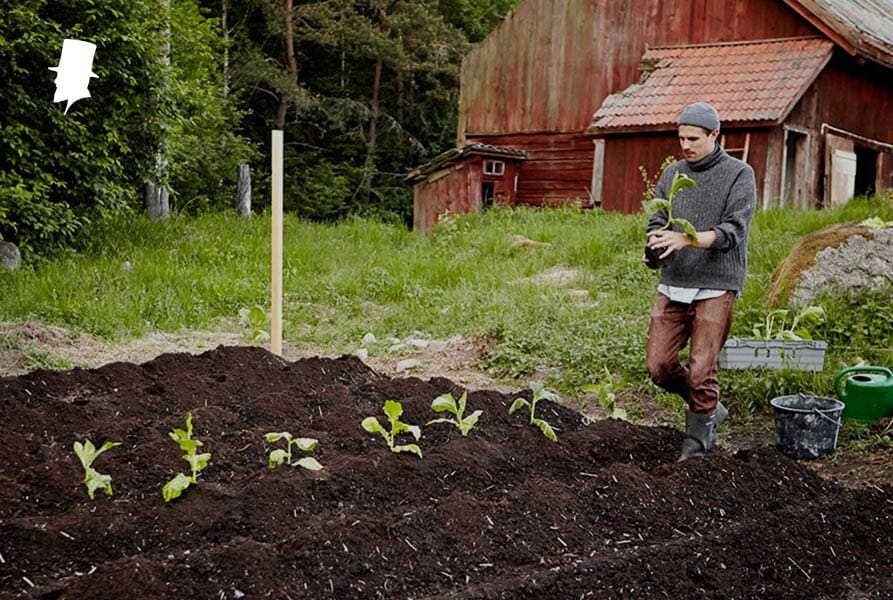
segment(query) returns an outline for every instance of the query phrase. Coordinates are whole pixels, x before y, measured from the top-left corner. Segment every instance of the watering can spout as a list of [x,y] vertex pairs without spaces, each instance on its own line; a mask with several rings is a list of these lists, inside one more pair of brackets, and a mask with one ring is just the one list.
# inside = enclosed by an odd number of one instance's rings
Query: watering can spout
[[867,423],[873,423],[882,418],[893,416],[893,372],[884,367],[874,366],[857,366],[844,369],[837,375],[834,381],[834,387],[839,399],[845,403],[846,407],[843,413],[843,418]]

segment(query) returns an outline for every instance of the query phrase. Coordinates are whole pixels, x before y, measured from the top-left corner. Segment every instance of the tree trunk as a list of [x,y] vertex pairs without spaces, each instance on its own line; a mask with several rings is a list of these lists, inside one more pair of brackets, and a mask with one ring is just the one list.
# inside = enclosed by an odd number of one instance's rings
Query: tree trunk
[[[297,87],[298,73],[294,47],[293,18],[293,0],[285,0],[284,11],[285,26],[283,34],[283,43],[286,55],[288,72]],[[290,101],[290,92],[287,90],[283,90],[277,112],[276,121],[276,129],[284,129],[285,124]]]
[[154,221],[164,220],[169,217],[169,190],[163,186],[149,181],[144,188],[144,203],[145,209],[150,219]]
[[237,192],[236,197],[236,208],[239,215],[245,217],[251,216],[251,183],[250,166],[247,164],[240,164],[238,167]]
[[222,0],[221,13],[221,17],[223,40],[224,45],[223,62],[223,94],[225,98],[228,95],[229,89],[228,80],[229,82],[229,42],[228,19],[228,0]]
[[373,156],[375,152],[377,143],[377,124],[380,113],[379,97],[381,84],[381,79],[383,64],[382,58],[378,57],[375,65],[372,96],[370,102],[371,114],[368,141],[368,157]]
[[[162,128],[160,147],[156,154],[156,167],[154,175],[144,186],[144,207],[149,216],[153,221],[162,220],[168,218],[170,213],[169,204],[169,190],[166,186],[168,162],[163,150],[165,143],[167,124],[165,123]],[[170,66],[170,39],[171,35],[170,18],[170,0],[160,0],[165,20],[165,28],[163,34],[164,43],[162,47],[163,79],[160,84],[158,94],[162,96],[168,92],[168,81]]]

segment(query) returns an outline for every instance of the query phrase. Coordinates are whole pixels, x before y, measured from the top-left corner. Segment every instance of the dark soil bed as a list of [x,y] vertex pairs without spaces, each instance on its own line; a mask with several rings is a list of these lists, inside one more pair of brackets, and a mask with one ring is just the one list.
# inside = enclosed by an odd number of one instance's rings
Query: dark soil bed
[[[0,458],[0,598],[128,599],[347,598],[672,598],[893,598],[893,568],[889,546],[893,533],[893,495],[889,488],[847,489],[819,478],[812,470],[765,447],[728,453],[720,447],[705,459],[676,463],[681,432],[614,421],[591,422],[567,408],[542,402],[537,413],[557,429],[558,443],[550,442],[520,414],[506,414],[513,397],[489,390],[469,393],[469,410],[484,410],[478,426],[464,439],[453,426],[439,424],[423,428],[422,458],[392,452],[359,425],[371,414],[383,421],[382,405],[387,398],[403,402],[406,422],[421,425],[436,416],[429,404],[440,393],[463,391],[446,379],[393,379],[376,373],[354,358],[285,361],[258,348],[219,348],[201,355],[167,354],[144,364],[114,363],[95,370],[41,371],[0,381],[4,436]],[[213,455],[198,484],[170,503],[163,502],[161,486],[188,465],[167,432],[183,427],[186,411],[193,413],[194,434]],[[264,433],[276,431],[320,439],[314,455],[326,468],[318,472],[286,467],[269,470]],[[114,495],[88,499],[72,443],[85,440],[122,442],[98,458],[94,467],[112,476]]]

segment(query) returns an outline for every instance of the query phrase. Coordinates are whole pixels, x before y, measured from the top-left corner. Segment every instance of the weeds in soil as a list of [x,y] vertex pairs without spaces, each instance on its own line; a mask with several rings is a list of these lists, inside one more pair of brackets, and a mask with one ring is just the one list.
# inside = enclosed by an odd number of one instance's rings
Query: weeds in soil
[[556,393],[546,389],[542,384],[532,384],[531,388],[533,392],[533,396],[531,402],[525,399],[520,397],[514,400],[508,411],[510,415],[524,407],[529,408],[529,423],[534,426],[540,429],[544,436],[553,441],[557,441],[557,435],[551,425],[544,420],[535,417],[536,406],[539,401],[544,400],[555,402],[559,402],[560,400]]
[[610,371],[606,367],[604,371],[605,377],[600,383],[584,385],[581,389],[582,392],[596,394],[599,403],[606,412],[609,419],[623,420],[627,420],[627,415],[626,411],[616,405],[616,393],[628,384],[622,379],[616,380]]
[[170,438],[177,443],[181,450],[185,452],[183,458],[189,463],[191,470],[191,477],[181,472],[163,486],[163,495],[166,503],[177,498],[192,484],[197,484],[197,475],[207,467],[211,457],[210,453],[198,453],[197,449],[203,445],[202,441],[192,438],[192,414],[187,411],[185,419],[186,430],[176,428],[169,433]]
[[244,307],[239,310],[239,324],[246,330],[243,337],[247,342],[257,344],[269,341],[271,336],[268,331],[269,327],[269,321],[266,312],[262,306],[258,305],[250,307]]
[[73,447],[85,471],[85,477],[83,481],[86,487],[90,499],[94,499],[94,495],[96,490],[102,489],[106,495],[112,496],[111,476],[109,475],[100,473],[93,468],[92,464],[99,455],[121,443],[106,441],[98,450],[90,440],[86,440],[83,444],[77,441],[74,442]]
[[435,423],[447,423],[456,426],[460,431],[462,436],[466,437],[472,428],[474,427],[483,411],[476,410],[468,416],[464,416],[464,412],[466,408],[467,396],[467,390],[459,398],[458,403],[451,393],[447,393],[439,396],[432,402],[431,409],[436,412],[448,412],[452,414],[454,418],[441,418],[432,420],[427,422],[425,426],[429,426]]
[[292,450],[295,446],[300,450],[304,452],[311,452],[317,448],[318,444],[318,440],[313,438],[294,438],[291,433],[287,432],[273,432],[265,434],[265,441],[269,443],[275,443],[283,439],[286,441],[286,449],[273,449],[269,455],[268,464],[269,468],[272,469],[283,464],[290,466],[296,466],[311,470],[317,471],[324,468],[314,457],[305,457],[292,461]]
[[25,363],[26,369],[30,371],[35,370],[50,370],[59,371],[68,370],[74,367],[71,362],[62,358],[54,356],[49,352],[40,350],[28,353]]
[[391,399],[384,402],[383,410],[390,424],[390,429],[385,429],[374,416],[367,417],[361,424],[364,430],[372,434],[379,433],[384,439],[391,452],[407,452],[415,454],[422,459],[422,453],[418,445],[412,444],[396,445],[396,436],[402,433],[409,433],[418,441],[421,436],[421,431],[418,426],[405,423],[399,420],[403,413],[402,404]]

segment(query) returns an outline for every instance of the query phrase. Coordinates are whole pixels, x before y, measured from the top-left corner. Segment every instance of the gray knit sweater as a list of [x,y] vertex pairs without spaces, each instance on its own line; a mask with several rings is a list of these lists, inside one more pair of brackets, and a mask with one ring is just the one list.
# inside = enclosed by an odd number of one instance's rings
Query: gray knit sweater
[[[749,228],[756,206],[756,189],[754,173],[749,164],[729,156],[717,143],[714,152],[696,163],[681,160],[667,167],[661,175],[655,190],[656,197],[667,198],[674,173],[679,171],[695,180],[699,186],[682,189],[673,199],[672,217],[688,219],[697,231],[715,230],[717,239],[712,246],[706,249],[687,247],[673,252],[670,265],[662,270],[660,282],[672,286],[739,291],[743,289],[747,265],[747,245]],[[667,222],[667,211],[659,211],[652,216],[648,224],[647,231],[658,229]],[[674,225],[674,229],[681,231],[680,227]]]

